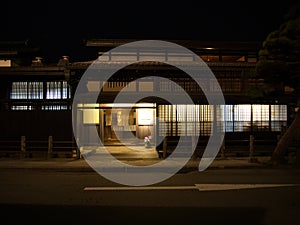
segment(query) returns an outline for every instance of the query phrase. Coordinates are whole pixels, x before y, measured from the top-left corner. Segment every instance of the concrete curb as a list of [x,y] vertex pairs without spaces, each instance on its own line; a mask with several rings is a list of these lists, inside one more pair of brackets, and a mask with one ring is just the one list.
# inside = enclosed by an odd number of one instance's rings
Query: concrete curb
[[[95,171],[84,159],[62,160],[31,160],[19,160],[0,160],[0,170],[27,170],[46,171],[69,172],[95,172]],[[253,163],[249,162],[245,159],[241,160],[242,159],[235,160],[225,159],[223,160],[217,159],[207,168],[208,170],[215,169],[240,169],[259,168],[263,168],[270,167],[266,164],[260,163]],[[183,173],[195,171],[198,171],[199,160],[195,160],[187,163],[184,167],[180,169],[179,173]],[[128,171],[128,168],[117,168],[113,166],[111,167],[106,167],[98,168],[104,171]],[[156,168],[157,172],[158,170],[164,171],[167,169],[165,168]]]

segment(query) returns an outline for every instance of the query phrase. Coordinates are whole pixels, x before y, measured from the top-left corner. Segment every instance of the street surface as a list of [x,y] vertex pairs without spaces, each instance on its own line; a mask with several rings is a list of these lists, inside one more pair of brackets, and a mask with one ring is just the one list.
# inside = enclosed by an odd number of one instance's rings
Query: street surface
[[[121,189],[126,187],[107,180],[95,172],[75,172],[40,170],[18,169],[0,170],[0,195],[1,215],[2,219],[8,221],[6,224],[28,223],[33,224],[160,224],[253,224],[264,224],[277,225],[300,224],[299,214],[300,208],[300,169],[284,168],[278,169],[255,168],[251,169],[212,169],[201,172],[196,171],[177,174],[165,181],[147,188]],[[196,185],[206,184],[213,188],[218,187],[222,184],[235,184],[233,190],[224,190],[200,191],[196,188],[191,188]],[[291,186],[258,187],[259,184],[279,185],[292,184]],[[252,184],[251,188],[241,189],[247,184]]]

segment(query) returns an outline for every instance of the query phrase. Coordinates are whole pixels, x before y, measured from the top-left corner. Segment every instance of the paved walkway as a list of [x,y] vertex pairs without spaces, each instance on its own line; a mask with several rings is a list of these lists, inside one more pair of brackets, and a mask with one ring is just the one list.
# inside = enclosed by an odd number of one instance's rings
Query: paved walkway
[[[0,169],[31,169],[54,170],[81,171],[90,171],[94,170],[90,166],[85,159],[74,159],[70,158],[60,159],[16,159],[2,158],[0,161]],[[216,158],[209,167],[208,169],[215,169],[238,168],[245,168],[266,167],[266,158],[263,158],[262,160],[254,163],[249,161],[249,158],[230,158],[222,159]],[[140,166],[149,165],[159,162],[161,160],[132,160],[122,161],[130,165]],[[197,170],[199,163],[200,159],[192,159],[184,166],[183,170]]]
[[[48,170],[71,171],[93,171],[92,167],[88,163],[83,157],[82,159],[68,158],[0,158],[0,169],[31,169]],[[154,149],[134,146],[130,148],[123,146],[109,146],[105,148],[117,159],[125,164],[137,166],[145,166],[158,163],[164,159],[158,159],[157,153]],[[256,157],[257,161],[253,162],[252,163],[248,157],[237,157],[233,158],[230,157],[226,158],[215,158],[208,168],[209,169],[243,168],[266,167],[270,157]],[[201,159],[199,158],[191,158],[181,171],[187,171],[198,170],[199,163]],[[98,157],[105,157],[103,153],[101,153],[100,149],[96,149],[92,147],[88,147],[80,152],[84,155],[94,154]],[[106,167],[114,168],[114,164],[106,163]]]

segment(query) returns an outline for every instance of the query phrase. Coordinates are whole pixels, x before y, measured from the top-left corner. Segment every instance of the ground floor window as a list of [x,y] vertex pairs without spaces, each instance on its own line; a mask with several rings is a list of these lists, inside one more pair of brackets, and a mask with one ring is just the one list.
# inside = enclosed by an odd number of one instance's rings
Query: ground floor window
[[[113,143],[120,140],[130,143],[147,137],[158,138],[166,136],[210,136],[212,131],[212,127],[220,131],[227,132],[276,132],[281,131],[281,127],[287,125],[287,105],[281,105],[250,104],[220,105],[216,106],[210,105],[186,105],[182,104],[174,105],[164,105],[152,103],[123,104],[78,104],[78,109],[76,113],[79,124],[78,128],[90,129],[92,130],[96,128],[101,139],[105,143]],[[88,140],[89,132],[84,132],[80,130],[78,133],[84,139]]]
[[[251,127],[251,105],[233,105],[233,110],[230,112],[225,112],[228,113],[233,114],[233,130],[234,132],[243,131],[250,131]],[[225,127],[225,131],[227,131],[227,127]]]
[[207,105],[158,105],[158,112],[159,122],[158,127],[160,137],[165,135],[170,136],[186,136],[205,135],[209,135],[211,132],[212,121],[213,121],[215,111],[213,110],[213,106]]
[[287,124],[287,106],[285,105],[271,105],[270,108],[270,118],[271,130],[274,131],[280,131],[282,126],[286,126]]
[[282,126],[287,126],[287,105],[274,105],[252,104],[240,104],[238,105],[224,105],[220,106],[202,105],[158,105],[158,112],[159,121],[158,125],[159,135],[176,136],[190,136],[197,135],[206,136],[210,135],[213,123],[214,120],[223,122],[218,124],[224,124],[218,128],[226,132],[245,132],[256,131],[260,132],[267,131],[280,131]]

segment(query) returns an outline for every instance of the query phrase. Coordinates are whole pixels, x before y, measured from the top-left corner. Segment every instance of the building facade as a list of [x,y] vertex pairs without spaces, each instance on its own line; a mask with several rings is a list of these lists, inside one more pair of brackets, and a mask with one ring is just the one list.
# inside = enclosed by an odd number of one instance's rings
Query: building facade
[[[230,42],[172,41],[189,49],[203,60],[215,75],[224,95],[225,105],[209,105],[203,90],[186,73],[170,65],[153,61],[157,57],[161,57],[169,61],[184,60],[186,64],[194,62],[192,56],[152,49],[148,53],[122,52],[107,55],[103,54],[113,48],[133,40],[108,40],[98,39],[87,41],[86,47],[95,49],[95,60],[99,57],[106,57],[104,63],[108,71],[123,63],[125,67],[118,71],[107,80],[101,80],[101,76],[89,79],[86,83],[86,93],[99,94],[97,102],[92,104],[88,102],[76,102],[77,112],[72,114],[73,100],[80,79],[94,61],[73,62],[67,56],[63,56],[56,64],[47,64],[39,57],[33,58],[29,64],[17,64],[17,50],[15,58],[11,56],[9,51],[2,55],[0,71],[1,119],[1,150],[11,149],[18,150],[26,142],[26,150],[47,151],[49,147],[49,136],[53,142],[51,147],[57,151],[70,151],[76,147],[72,126],[72,116],[74,127],[78,125],[92,129],[96,127],[99,137],[104,144],[111,145],[121,144],[120,140],[126,144],[143,144],[145,137],[152,137],[160,149],[165,137],[189,137],[200,136],[198,145],[205,145],[205,140],[210,136],[214,118],[222,121],[223,126],[219,128],[225,132],[226,140],[247,139],[251,133],[260,140],[268,139],[273,147],[283,128],[289,125],[291,115],[294,109],[295,97],[288,89],[282,93],[268,97],[264,97],[258,93],[264,86],[264,80],[256,77],[255,72],[259,43]],[[193,105],[182,102],[171,104],[164,99],[158,97],[153,94],[158,92],[166,95],[181,96],[183,90],[193,99]],[[144,96],[139,102],[126,101],[115,103],[115,99],[121,91],[133,98]],[[214,82],[205,79],[205,86],[212,94],[217,87]],[[76,137],[89,141],[89,132],[81,132],[79,127]],[[143,62],[128,65],[128,61],[141,58]],[[156,76],[165,78],[157,80]]]

